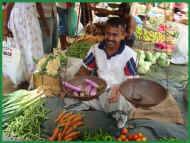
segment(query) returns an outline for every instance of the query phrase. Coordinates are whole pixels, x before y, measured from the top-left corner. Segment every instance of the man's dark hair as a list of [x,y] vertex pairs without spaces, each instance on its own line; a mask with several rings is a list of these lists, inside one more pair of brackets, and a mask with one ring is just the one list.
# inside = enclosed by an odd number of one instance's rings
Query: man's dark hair
[[112,17],[108,19],[106,23],[106,26],[117,27],[118,28],[120,26],[125,29],[126,29],[126,26],[124,21],[119,17]]
[[125,14],[129,14],[130,13],[131,5],[130,3],[123,3],[119,5],[119,10],[118,10],[120,14],[120,16],[124,15]]

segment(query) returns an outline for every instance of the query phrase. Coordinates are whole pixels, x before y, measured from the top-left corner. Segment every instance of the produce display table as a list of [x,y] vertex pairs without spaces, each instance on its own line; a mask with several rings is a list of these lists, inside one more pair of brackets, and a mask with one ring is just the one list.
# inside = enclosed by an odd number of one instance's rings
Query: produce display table
[[[166,70],[167,69],[162,69],[160,68],[158,72],[154,72],[154,71],[144,76],[144,78],[153,80],[158,82],[162,85],[166,87],[172,94],[178,103],[183,115],[185,120],[187,121],[187,109],[184,102],[183,97],[183,89],[187,82],[187,66],[182,66],[172,65]],[[133,128],[130,129],[130,132],[133,133],[137,132],[141,132],[150,140],[156,140],[160,138],[162,136],[175,137],[180,139],[184,139],[187,138],[187,132],[185,127],[180,125],[173,124],[163,123],[157,121],[147,120],[143,120],[137,119],[139,120],[132,120],[128,122],[128,126],[132,125]],[[117,130],[115,126],[115,121],[110,117],[104,113],[99,111],[83,111],[84,117],[85,122],[84,120],[85,125],[81,130],[82,132],[85,127],[92,129],[90,130],[92,130],[100,128],[104,129],[112,134],[116,134]],[[46,132],[46,137],[50,136],[55,126],[54,120],[63,109],[64,107],[64,101],[58,97],[49,97],[47,100],[46,105],[49,109],[53,111],[48,115],[49,119],[43,125],[43,127]],[[167,70],[170,74],[168,75],[168,79],[166,79],[166,72]],[[173,133],[173,130],[175,130],[175,133]]]
[[[187,66],[183,66],[171,65],[167,70],[170,74],[168,76],[168,80],[166,79],[166,69],[160,69],[156,72],[155,73],[152,69],[152,72],[147,74],[144,78],[153,80],[158,82],[169,89],[169,90],[177,101],[186,121],[187,121],[187,109],[184,102],[183,97],[183,89],[187,79]],[[147,138],[149,140],[155,140],[159,139],[164,136],[167,136],[168,138],[175,137],[179,139],[187,139],[187,134],[186,125],[184,126],[179,125],[170,123],[162,123],[157,121],[149,120],[137,119],[139,120],[132,120],[127,123],[126,127],[130,128],[129,133],[133,133],[140,132],[144,134]],[[79,129],[83,132],[86,127],[91,129],[93,132],[93,130],[101,128],[109,132],[113,135],[118,131],[115,126],[115,121],[103,112],[97,111],[83,111],[82,114],[84,114],[84,127]],[[52,134],[52,132],[55,127],[55,122],[54,122],[59,113],[64,110],[64,104],[65,106],[63,99],[57,96],[53,96],[55,97],[48,97],[46,101],[45,107],[49,108],[52,112],[48,114],[48,119],[47,121],[43,123],[42,128],[45,132],[43,136],[47,138],[48,137]],[[4,140],[13,140],[10,138],[4,137]]]

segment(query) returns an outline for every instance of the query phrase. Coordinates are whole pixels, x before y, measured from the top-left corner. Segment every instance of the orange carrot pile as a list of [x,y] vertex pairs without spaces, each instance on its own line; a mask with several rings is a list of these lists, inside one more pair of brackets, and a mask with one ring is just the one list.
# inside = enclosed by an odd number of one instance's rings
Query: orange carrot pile
[[55,128],[51,137],[49,137],[49,141],[71,141],[76,139],[80,136],[80,132],[76,130],[78,127],[83,125],[83,119],[82,115],[70,112],[62,112],[62,114],[61,112],[55,121],[57,125],[57,127]]

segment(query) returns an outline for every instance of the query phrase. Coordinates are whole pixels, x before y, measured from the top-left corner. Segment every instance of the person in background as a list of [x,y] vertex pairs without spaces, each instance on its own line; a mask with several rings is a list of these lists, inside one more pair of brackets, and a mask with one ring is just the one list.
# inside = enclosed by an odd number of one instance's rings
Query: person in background
[[126,24],[126,35],[125,39],[126,41],[126,45],[130,46],[128,47],[133,47],[134,43],[136,38],[135,39],[135,35],[134,33],[136,29],[136,23],[137,25],[135,17],[133,17],[130,13],[131,9],[131,5],[128,3],[122,3],[121,5],[120,3],[119,10],[119,15],[123,20],[124,18],[124,20]]
[[132,16],[130,15],[131,5],[130,3],[122,3],[119,5],[119,9],[115,11],[112,11],[100,8],[91,7],[95,12],[96,13],[100,13],[104,15],[116,15],[123,19],[125,21],[126,27],[126,35],[125,39],[126,41],[126,45],[130,46],[131,48],[134,44],[135,40],[135,34],[134,34],[136,27],[136,19]]
[[53,52],[53,48],[56,48],[57,46],[57,15],[56,4],[54,3],[37,3],[37,8],[39,15],[39,20],[42,31],[43,46],[45,54],[48,54]]
[[87,26],[90,22],[91,24],[93,20],[92,10],[91,9],[91,4],[89,3],[80,3],[81,12],[80,21],[82,23],[83,27]]
[[183,14],[183,10],[186,6],[186,3],[181,3],[177,2],[179,3],[174,3],[173,6],[173,12],[175,13],[182,12]]
[[20,49],[23,60],[23,68],[24,70],[19,72],[23,72],[23,78],[27,81],[29,81],[31,76],[35,69],[35,63],[34,59],[37,60],[41,58],[44,54],[42,40],[42,36],[41,29],[39,23],[38,16],[36,8],[36,3],[22,3],[16,2],[18,3],[7,3],[5,7],[6,12],[7,16],[4,17],[3,22],[3,26],[4,32],[3,34],[4,38],[9,37],[11,36],[15,42],[16,46],[16,48]]
[[68,25],[67,23],[68,19],[68,9],[74,6],[74,4],[72,3],[58,3],[56,4],[57,6],[57,10],[59,18],[59,24],[58,28],[60,40],[61,48],[63,50],[65,50],[68,45],[67,40],[68,31],[67,33]]
[[174,3],[172,4],[174,16],[173,15],[173,20],[177,22],[179,22],[183,19],[184,19],[186,12],[185,12],[187,8],[187,4],[185,3],[181,3],[177,2],[179,3]]

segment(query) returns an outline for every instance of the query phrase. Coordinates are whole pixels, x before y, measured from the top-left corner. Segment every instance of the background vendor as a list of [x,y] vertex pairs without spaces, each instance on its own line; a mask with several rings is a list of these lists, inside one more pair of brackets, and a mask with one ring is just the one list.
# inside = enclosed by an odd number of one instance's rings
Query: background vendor
[[131,7],[129,3],[123,3],[119,5],[119,10],[113,11],[100,8],[92,7],[90,8],[92,9],[96,12],[94,13],[100,13],[106,16],[111,15],[117,15],[121,18],[124,19],[126,26],[126,37],[125,35],[126,45],[127,45],[131,47],[133,46],[135,40],[135,36],[134,34],[136,27],[136,18],[130,15],[130,7]]

